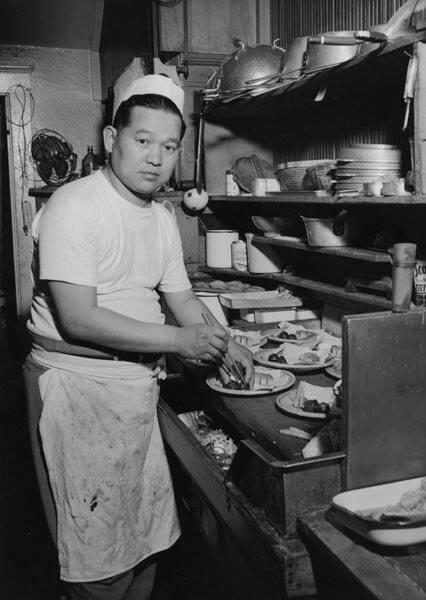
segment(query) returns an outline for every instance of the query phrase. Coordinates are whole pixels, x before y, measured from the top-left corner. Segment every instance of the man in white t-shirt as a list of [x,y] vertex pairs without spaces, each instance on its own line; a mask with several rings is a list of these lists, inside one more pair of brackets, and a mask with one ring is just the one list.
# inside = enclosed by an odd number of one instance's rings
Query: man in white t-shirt
[[[188,359],[221,362],[227,353],[243,365],[247,382],[253,377],[251,353],[229,339],[223,328],[204,325],[202,313],[209,312],[193,292],[184,267],[179,233],[173,215],[150,198],[153,192],[169,180],[176,163],[185,126],[182,118],[183,90],[162,75],[149,75],[132,83],[119,100],[113,125],[104,128],[104,145],[111,158],[105,169],[59,188],[37,215],[33,227],[35,246],[35,291],[28,327],[33,336],[33,348],[24,367],[31,441],[39,484],[49,527],[58,549],[61,579],[65,582],[65,594],[71,600],[144,600],[150,596],[155,574],[155,554],[173,545],[180,533],[170,476],[157,420],[159,360],[164,353],[174,353]],[[159,302],[160,293],[179,326],[165,325]]]

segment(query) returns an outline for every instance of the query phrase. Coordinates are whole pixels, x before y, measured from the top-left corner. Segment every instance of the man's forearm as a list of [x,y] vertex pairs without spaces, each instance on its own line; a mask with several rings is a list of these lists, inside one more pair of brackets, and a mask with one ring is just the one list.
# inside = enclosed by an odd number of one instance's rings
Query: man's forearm
[[69,316],[61,321],[66,336],[72,339],[120,350],[135,352],[157,352],[164,353],[176,351],[176,340],[177,328],[173,326],[141,322],[102,307],[94,306],[75,317]]

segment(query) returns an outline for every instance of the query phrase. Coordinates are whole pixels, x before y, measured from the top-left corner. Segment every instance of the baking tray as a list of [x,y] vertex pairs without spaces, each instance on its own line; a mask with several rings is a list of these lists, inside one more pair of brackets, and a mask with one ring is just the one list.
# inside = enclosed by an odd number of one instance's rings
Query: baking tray
[[[405,546],[426,542],[426,513],[420,514],[413,513],[412,519],[404,520],[402,516],[395,516],[397,512],[385,508],[397,504],[404,493],[418,491],[423,481],[423,494],[426,496],[425,477],[419,477],[385,484],[355,489],[338,494],[333,498],[332,503],[336,517],[341,524],[371,541],[381,545],[390,546]],[[389,520],[383,520],[378,516],[370,516],[365,514],[371,510],[372,515],[380,513],[381,509],[390,516]]]
[[219,294],[219,299],[222,305],[228,308],[235,309],[260,308],[269,308],[292,307],[302,306],[303,302],[302,299],[287,292],[282,293],[277,290],[272,291],[258,292],[226,293]]

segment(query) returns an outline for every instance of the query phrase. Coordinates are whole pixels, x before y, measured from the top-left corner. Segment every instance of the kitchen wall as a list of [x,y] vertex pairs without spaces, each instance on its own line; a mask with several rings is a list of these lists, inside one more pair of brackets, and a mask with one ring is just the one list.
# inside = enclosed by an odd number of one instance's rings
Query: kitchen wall
[[25,65],[34,67],[31,77],[35,107],[32,128],[32,133],[44,127],[55,130],[62,134],[72,145],[79,158],[79,167],[88,145],[93,145],[96,151],[100,149],[103,106],[99,99],[94,100],[94,94],[98,97],[98,55],[85,50],[45,47],[23,46],[0,46],[0,65]]

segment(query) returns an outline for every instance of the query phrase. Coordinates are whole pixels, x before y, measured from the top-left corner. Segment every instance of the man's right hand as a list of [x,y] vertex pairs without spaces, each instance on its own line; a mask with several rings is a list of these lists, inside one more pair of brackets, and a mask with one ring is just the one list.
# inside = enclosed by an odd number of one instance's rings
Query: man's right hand
[[197,360],[213,361],[219,363],[221,362],[228,349],[228,333],[222,328],[209,326],[202,324],[198,324],[179,328],[176,334],[176,352],[181,356],[188,359]]

